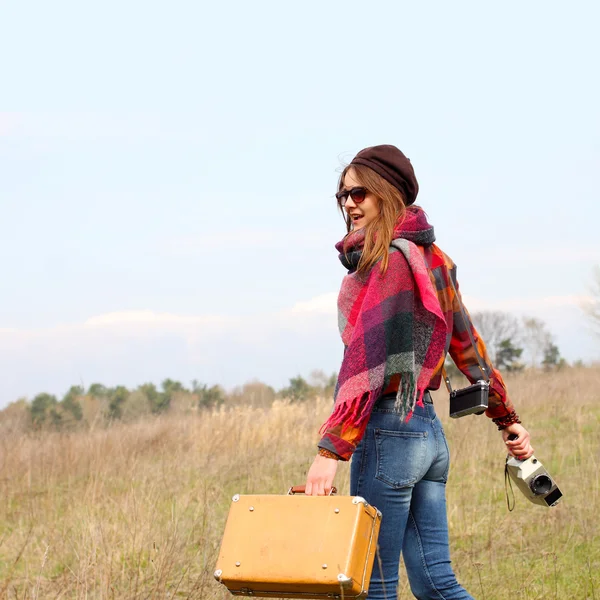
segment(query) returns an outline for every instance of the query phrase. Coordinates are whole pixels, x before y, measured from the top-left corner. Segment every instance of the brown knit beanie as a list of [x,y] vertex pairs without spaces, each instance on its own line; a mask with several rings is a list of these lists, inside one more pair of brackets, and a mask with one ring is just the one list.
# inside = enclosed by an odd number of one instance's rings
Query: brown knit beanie
[[370,168],[395,187],[401,191],[405,200],[407,206],[415,203],[419,188],[418,183],[413,168],[409,159],[396,147],[392,145],[380,145],[362,149],[354,158],[350,164],[362,165]]

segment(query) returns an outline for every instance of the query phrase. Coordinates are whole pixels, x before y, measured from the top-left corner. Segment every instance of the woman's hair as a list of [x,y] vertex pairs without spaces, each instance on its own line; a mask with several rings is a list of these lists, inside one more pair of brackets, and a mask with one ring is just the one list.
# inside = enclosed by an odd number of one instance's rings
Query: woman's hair
[[[351,164],[346,167],[341,174],[338,185],[338,192],[344,187],[344,177],[351,168],[354,176],[358,183],[374,195],[379,202],[379,215],[371,222],[365,226],[365,237],[363,250],[357,269],[357,274],[365,274],[381,259],[381,274],[385,273],[388,267],[389,247],[392,240],[395,226],[404,219],[406,212],[406,206],[401,192],[371,169],[362,165]],[[352,220],[346,212],[345,218],[348,235],[352,230]],[[347,235],[344,241],[344,253],[347,249],[346,245]],[[344,213],[342,205],[338,202],[339,209]]]

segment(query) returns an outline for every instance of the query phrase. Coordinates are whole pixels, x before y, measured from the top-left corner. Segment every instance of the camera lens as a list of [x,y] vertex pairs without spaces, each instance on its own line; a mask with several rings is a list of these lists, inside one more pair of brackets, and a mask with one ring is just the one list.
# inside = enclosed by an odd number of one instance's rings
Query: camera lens
[[532,491],[535,495],[540,495],[547,494],[551,489],[553,485],[551,478],[547,475],[543,474],[535,477],[530,483],[530,487]]

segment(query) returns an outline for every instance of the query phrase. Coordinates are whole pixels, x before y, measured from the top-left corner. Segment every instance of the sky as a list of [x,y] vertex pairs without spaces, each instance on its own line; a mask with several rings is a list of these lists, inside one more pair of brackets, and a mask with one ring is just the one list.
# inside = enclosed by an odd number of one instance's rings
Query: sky
[[0,304],[0,406],[45,391],[61,397],[71,385],[159,383],[168,376],[188,384],[192,379],[230,389],[254,378],[280,388],[292,377],[320,368],[328,373],[338,370],[343,348],[337,331],[336,296],[344,273],[333,246],[345,232],[334,198],[339,171],[362,147],[384,143],[395,144],[411,158],[420,186],[418,201],[434,224],[438,243],[457,263],[460,284],[468,310],[496,310],[543,319],[566,360],[598,360],[600,345],[581,309],[599,263],[600,85],[597,78],[599,4],[595,2],[350,2],[117,2],[107,0],[100,4],[73,2],[0,2],[0,189],[2,297]]

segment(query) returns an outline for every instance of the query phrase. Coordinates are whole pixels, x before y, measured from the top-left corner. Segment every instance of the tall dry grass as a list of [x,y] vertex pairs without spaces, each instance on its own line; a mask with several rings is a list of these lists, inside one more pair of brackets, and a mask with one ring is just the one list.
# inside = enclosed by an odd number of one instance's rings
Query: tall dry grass
[[[197,598],[216,600],[229,596],[211,577],[231,497],[235,493],[283,493],[291,483],[302,483],[314,454],[317,431],[332,405],[324,400],[292,405],[277,402],[271,409],[235,407],[210,414],[165,417],[85,432],[1,436],[0,448],[0,598],[20,599],[49,598],[139,599],[146,598]],[[565,498],[557,508],[547,509],[528,503],[517,491],[515,512],[507,512],[503,476],[504,455],[499,434],[483,416],[450,421],[444,392],[434,399],[446,429],[452,456],[448,501],[454,565],[459,578],[477,599],[600,599],[600,475],[600,369],[568,369],[552,375],[528,374],[509,381],[510,392],[533,437],[536,454],[559,482]],[[342,494],[348,491],[348,464],[343,464],[336,482]],[[399,598],[411,598],[404,579]]]

